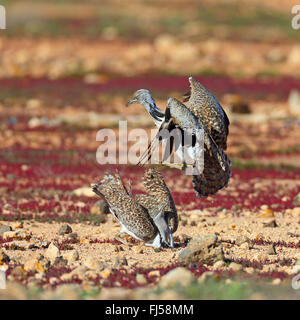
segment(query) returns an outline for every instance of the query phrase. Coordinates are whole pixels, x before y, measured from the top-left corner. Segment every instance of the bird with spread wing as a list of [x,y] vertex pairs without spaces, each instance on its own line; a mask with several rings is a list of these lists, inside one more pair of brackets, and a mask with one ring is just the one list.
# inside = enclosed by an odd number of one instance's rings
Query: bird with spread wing
[[[145,89],[141,89],[135,92],[132,98],[127,104],[128,106],[134,103],[138,103],[144,106],[159,129],[155,141],[151,142],[146,153],[142,157],[140,162],[144,160],[148,154],[148,160],[151,158],[153,150],[158,144],[163,139],[161,134],[165,129],[169,132],[175,129],[179,130],[183,136],[188,133],[190,143],[185,154],[181,153],[181,157],[183,164],[179,166],[172,164],[162,163],[172,167],[186,168],[185,159],[187,153],[194,161],[191,166],[195,168],[199,163],[201,149],[197,143],[197,133],[201,132],[203,135],[203,167],[201,172],[193,172],[193,186],[197,195],[204,196],[212,195],[218,192],[222,188],[226,187],[231,176],[231,162],[226,154],[229,120],[225,112],[214,96],[202,85],[195,78],[189,77],[190,92],[184,95],[184,102],[169,97],[165,112],[159,109],[149,91]],[[174,146],[174,139],[169,139],[169,150],[175,149],[176,153],[179,149],[178,144]],[[180,142],[184,144],[184,139]],[[165,155],[162,160],[166,160]]]

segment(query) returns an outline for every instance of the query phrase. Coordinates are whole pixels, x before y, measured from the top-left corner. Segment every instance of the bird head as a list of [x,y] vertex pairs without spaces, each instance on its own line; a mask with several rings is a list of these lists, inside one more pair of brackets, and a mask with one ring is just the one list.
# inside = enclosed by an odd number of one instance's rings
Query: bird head
[[134,93],[132,97],[126,104],[127,107],[132,104],[138,103],[144,105],[144,103],[151,103],[153,99],[149,91],[150,90],[144,89],[139,89]]
[[138,103],[144,106],[153,119],[157,126],[159,126],[164,117],[164,113],[157,107],[155,102],[149,90],[145,89],[139,89],[133,94],[132,99],[128,101],[126,105],[127,107],[132,104]]

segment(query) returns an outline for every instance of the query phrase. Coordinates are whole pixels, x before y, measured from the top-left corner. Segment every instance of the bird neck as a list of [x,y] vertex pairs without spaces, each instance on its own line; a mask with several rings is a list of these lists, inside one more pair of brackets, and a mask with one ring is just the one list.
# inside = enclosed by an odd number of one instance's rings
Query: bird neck
[[164,112],[158,108],[153,98],[151,100],[153,101],[149,102],[151,101],[143,101],[142,105],[144,106],[152,118],[155,123],[155,124],[159,128],[164,118]]

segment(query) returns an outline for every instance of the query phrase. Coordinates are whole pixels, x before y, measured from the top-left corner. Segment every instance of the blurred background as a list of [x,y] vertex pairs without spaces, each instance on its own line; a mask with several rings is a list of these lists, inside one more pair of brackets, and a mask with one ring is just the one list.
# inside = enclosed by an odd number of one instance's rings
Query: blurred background
[[[300,32],[291,28],[291,2],[287,0],[239,1],[230,0],[198,1],[190,0],[183,2],[175,0],[164,2],[156,0],[64,1],[53,0],[43,1],[1,1],[7,12],[7,29],[0,32],[0,110],[3,142],[2,147],[36,148],[43,144],[43,148],[55,146],[59,148],[96,148],[95,134],[85,134],[81,129],[79,138],[75,127],[90,129],[116,126],[120,118],[126,118],[134,127],[153,125],[141,107],[135,105],[127,109],[123,106],[134,90],[141,88],[149,88],[163,110],[167,99],[171,95],[179,98],[188,88],[187,76],[193,75],[215,94],[229,114],[232,121],[229,152],[235,155],[290,150],[298,150],[299,133],[295,132],[295,123],[291,119],[300,116],[299,80],[300,70]],[[74,128],[74,134],[70,136],[66,132],[66,126]],[[282,136],[288,131],[289,138],[282,145]],[[61,135],[48,134],[58,129]],[[44,136],[38,133],[44,129]],[[62,140],[63,133],[68,135]]]

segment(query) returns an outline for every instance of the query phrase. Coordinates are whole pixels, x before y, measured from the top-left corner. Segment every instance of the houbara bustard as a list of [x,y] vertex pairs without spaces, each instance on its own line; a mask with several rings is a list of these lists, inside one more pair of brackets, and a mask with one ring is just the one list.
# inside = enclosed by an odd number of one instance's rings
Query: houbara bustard
[[151,168],[145,171],[143,183],[149,195],[137,195],[134,200],[130,189],[128,190],[123,183],[118,173],[114,174],[106,174],[99,184],[92,185],[94,192],[107,201],[111,213],[121,224],[121,230],[115,237],[123,243],[127,243],[119,236],[123,233],[125,233],[140,241],[144,241],[148,246],[152,246],[156,248],[165,247],[174,247],[174,243],[172,233],[176,231],[178,224],[177,212],[174,203],[173,199],[164,181],[162,175],[156,170]]
[[[193,186],[197,195],[204,196],[212,195],[218,192],[222,188],[226,187],[231,176],[231,171],[230,169],[231,163],[225,152],[227,145],[228,128],[230,123],[228,118],[225,112],[214,96],[202,85],[191,76],[189,79],[190,85],[190,92],[184,95],[184,103],[172,98],[168,100],[166,111],[164,112],[157,107],[155,102],[149,91],[145,89],[141,89],[135,92],[132,98],[127,104],[128,106],[134,103],[138,103],[144,106],[154,121],[159,130],[156,139],[160,138],[159,132],[164,129],[171,130],[178,128],[184,132],[188,129],[192,131],[192,136],[196,130],[201,130],[204,134],[204,164],[203,171],[199,174],[193,174]],[[188,149],[196,153],[195,144]],[[149,156],[149,160],[151,156],[151,145],[148,149]]]

